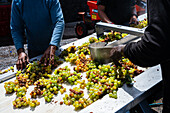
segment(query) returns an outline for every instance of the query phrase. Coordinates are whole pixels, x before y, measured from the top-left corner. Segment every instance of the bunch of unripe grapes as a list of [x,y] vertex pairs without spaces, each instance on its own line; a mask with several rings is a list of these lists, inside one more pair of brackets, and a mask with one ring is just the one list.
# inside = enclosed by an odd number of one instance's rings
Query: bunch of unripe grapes
[[[54,94],[50,92],[52,91],[48,90],[46,91],[44,91],[43,95],[46,102],[51,102],[52,98],[53,98]],[[57,93],[58,93],[58,92],[57,91]]]
[[144,20],[139,21],[139,23],[137,25],[133,24],[130,25],[130,27],[141,28],[141,29],[147,26],[148,24],[146,17]]
[[40,105],[40,101],[39,103],[38,100],[30,100],[30,98],[28,98],[29,106],[34,108],[39,105]]
[[39,104],[41,103],[36,100],[30,100],[30,98],[26,99],[26,98],[24,95],[23,97],[19,97],[17,98],[12,102],[14,107],[17,108],[26,107],[30,106],[31,107],[35,107],[39,105],[41,105]]
[[107,34],[100,36],[98,40],[100,41],[98,42],[108,42],[116,40],[119,40],[123,38],[129,34],[125,33],[122,33],[114,31],[115,32],[108,32]]
[[73,46],[70,46],[62,51],[60,55],[59,56],[60,58],[64,58],[64,57],[68,56],[69,53],[75,53],[77,49],[76,46],[72,45]]
[[91,60],[89,60],[89,63],[87,65],[88,69],[94,69],[98,67],[98,62],[95,62]]
[[10,94],[14,92],[14,89],[16,85],[14,82],[10,81],[9,82],[5,82],[4,85],[5,91],[6,89],[6,94]]
[[17,98],[12,102],[14,107],[16,108],[27,107],[29,105],[29,101],[27,100],[25,96],[23,97],[19,97]]
[[85,89],[86,85],[86,84],[85,80],[77,80],[77,83],[81,84],[79,86],[80,89]]
[[74,67],[74,71],[79,72],[85,72],[89,70],[88,65],[91,60],[90,58],[86,58],[86,55],[83,53],[82,53],[77,56],[79,57],[76,61],[76,67]]
[[32,92],[30,94],[32,98],[36,98],[38,96],[42,96],[40,95],[44,96],[45,101],[50,102],[51,102],[52,99],[54,95],[57,95],[59,90],[63,88],[63,86],[57,82],[57,80],[51,78],[49,79],[41,78],[43,79],[40,79],[33,84],[36,85],[36,86]]
[[101,78],[100,74],[100,70],[98,69],[93,69],[86,72],[86,77],[90,83],[91,82],[98,83],[98,82]]
[[75,101],[73,104],[73,106],[75,107],[75,111],[76,110],[82,109],[93,103],[93,101],[89,99],[84,98],[80,98],[80,99]]
[[75,62],[78,58],[77,54],[73,53],[69,53],[67,57],[65,57],[65,61],[68,62],[73,63],[71,64],[75,64]]
[[89,40],[90,43],[93,43],[98,42],[98,39],[94,37],[90,37]]
[[88,89],[89,94],[88,94],[90,99],[94,102],[98,100],[100,97],[104,96],[104,95],[106,88],[103,87],[102,84],[99,84],[95,83],[95,84],[91,86],[89,90]]
[[25,96],[26,92],[27,92],[27,88],[24,86],[20,87],[18,83],[17,85],[17,82],[16,82],[8,81],[10,82],[5,82],[4,87],[6,91],[6,94],[10,94],[14,92],[16,92],[17,97],[21,97]]
[[86,42],[84,43],[80,46],[78,46],[78,49],[77,54],[85,53],[83,54],[87,55],[90,55],[89,44],[91,43],[87,42],[89,43]]
[[78,80],[79,79],[81,79],[81,73],[78,73],[74,71],[75,72],[71,73],[69,68],[67,66],[63,68],[56,69],[54,72],[55,75],[53,77],[54,79],[58,79],[56,80],[61,83],[66,82],[71,83],[69,84],[74,85],[74,82]]
[[16,89],[16,93],[17,97],[22,97],[26,95],[27,89],[24,85],[23,87],[20,87]]
[[73,72],[68,78],[67,82],[71,84],[71,85],[75,85],[73,84],[79,79],[81,79],[81,73]]
[[81,90],[79,89],[81,88],[75,87],[72,89],[70,89],[70,94],[69,95],[67,94],[66,93],[64,98],[63,96],[64,104],[68,105],[72,105],[74,102],[78,100],[84,96],[84,92]]

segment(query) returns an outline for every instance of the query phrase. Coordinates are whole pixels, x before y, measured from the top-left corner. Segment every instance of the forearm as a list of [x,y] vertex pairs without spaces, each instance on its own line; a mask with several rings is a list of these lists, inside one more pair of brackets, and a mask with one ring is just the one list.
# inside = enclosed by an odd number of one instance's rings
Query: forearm
[[19,29],[18,31],[11,29],[11,33],[13,40],[14,43],[17,51],[19,49],[21,48],[24,48],[24,33],[19,32]]
[[107,16],[105,12],[100,10],[99,13],[98,13],[101,20],[107,23],[114,23],[111,21],[110,20]]
[[131,7],[132,9],[131,15],[134,16],[136,16],[136,19],[138,17],[137,14],[136,7],[134,6]]
[[50,11],[52,22],[54,25],[54,27],[51,40],[50,43],[50,45],[56,45],[54,46],[59,47],[60,42],[62,38],[64,31],[65,24],[63,15],[59,1],[60,0],[54,0],[52,4],[52,7]]
[[64,28],[65,24],[63,19],[62,19],[58,22],[57,22],[53,31],[52,37],[50,43],[50,45],[53,45],[57,47],[58,48],[61,40],[64,32]]

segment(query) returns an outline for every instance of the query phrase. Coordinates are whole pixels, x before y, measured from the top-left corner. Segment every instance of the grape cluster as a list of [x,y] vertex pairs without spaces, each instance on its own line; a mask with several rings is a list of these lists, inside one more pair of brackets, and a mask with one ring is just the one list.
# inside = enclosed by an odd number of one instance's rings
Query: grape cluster
[[62,88],[64,89],[60,89],[60,93],[63,94],[65,91],[66,93],[66,88]]
[[88,91],[89,91],[89,95],[88,93],[90,99],[94,102],[95,101],[101,97],[101,95],[102,97],[106,89],[106,88],[102,87],[102,84],[100,84],[94,83],[96,84],[92,85]]
[[38,96],[42,96],[40,95],[44,96],[45,101],[50,102],[51,102],[52,99],[54,95],[57,95],[59,90],[64,87],[62,85],[58,83],[58,81],[52,78],[48,79],[43,78],[38,80],[33,84],[37,87],[34,87],[34,89],[30,94],[32,98],[36,98]]
[[77,54],[85,53],[83,54],[87,55],[90,55],[89,44],[91,43],[87,42],[89,43],[86,42],[84,43],[80,46],[78,46],[78,49]]
[[67,62],[71,62],[69,63],[75,64],[75,63],[78,58],[77,54],[73,53],[69,53],[67,57],[65,57],[65,61]]
[[[55,94],[51,93],[51,91],[47,90],[48,91],[44,91],[43,95],[46,102],[51,102],[52,99],[54,95]],[[57,91],[57,93],[58,93],[58,92]]]
[[60,55],[59,56],[60,58],[64,58],[64,57],[68,56],[69,53],[75,53],[77,49],[76,46],[72,45],[73,46],[70,46],[62,51]]
[[77,100],[73,103],[73,105],[75,108],[75,110],[82,109],[93,103],[93,101],[89,99],[88,101],[86,98],[79,98],[81,99]]
[[25,107],[29,106],[29,102],[26,98],[25,96],[23,97],[19,97],[17,98],[12,102],[14,107],[17,108]]
[[82,81],[79,80],[76,82],[80,84],[79,88],[84,89],[85,89],[86,85],[85,80],[80,80]]
[[129,34],[125,33],[122,33],[114,31],[115,32],[110,32],[105,35],[100,36],[99,38],[99,42],[108,42],[116,40],[119,40],[123,38]]
[[131,24],[130,27],[141,28],[141,29],[147,26],[148,23],[146,18],[143,20],[139,21],[139,24],[135,25],[137,24]]
[[69,68],[68,67],[68,66],[63,67],[65,68],[60,68],[55,70],[54,73],[55,75],[53,77],[54,79],[58,79],[56,80],[60,82],[60,83],[67,82],[71,84],[72,85],[74,85],[74,82],[78,80],[79,79],[81,79],[81,73],[78,73],[74,71],[75,72],[71,73]]
[[26,107],[30,106],[31,107],[35,107],[39,105],[41,105],[39,104],[41,103],[36,100],[30,100],[30,98],[26,99],[26,98],[24,95],[23,97],[19,97],[17,98],[12,102],[14,107],[17,108]]
[[25,96],[27,91],[26,87],[22,86],[24,87],[20,87],[16,89],[16,93],[17,97],[21,97]]
[[14,82],[10,81],[9,82],[5,82],[4,85],[5,91],[6,89],[6,94],[10,94],[14,92],[14,89],[16,85]]
[[98,39],[94,37],[90,37],[89,40],[90,43],[98,42]]
[[87,63],[88,65],[91,60],[90,58],[86,58],[86,55],[83,53],[82,53],[77,56],[79,57],[76,61],[76,67],[74,67],[74,71],[79,72],[85,72],[89,69],[87,65]]
[[72,89],[70,89],[70,94],[69,95],[67,94],[66,93],[64,98],[63,96],[64,104],[68,105],[72,105],[76,100],[78,100],[84,96],[84,92],[81,90],[79,89],[81,88],[75,87]]
[[29,106],[34,108],[39,105],[41,105],[39,104],[41,103],[36,100],[32,100],[28,99],[29,103]]
[[[23,71],[17,71],[16,76],[16,80],[13,82],[5,82],[4,87],[6,91],[7,94],[15,92],[18,98],[13,102],[13,105],[17,108],[19,108],[23,106],[27,106],[28,103],[25,97],[27,90],[28,86],[34,83],[35,86],[33,91],[30,94],[32,99],[42,95],[44,96],[45,100],[49,102],[53,96],[53,95],[58,93],[58,91],[62,88],[62,84],[58,84],[57,80],[54,80],[50,78],[51,76],[52,69],[56,68],[58,65],[62,63],[62,61],[59,61],[59,57],[54,56],[54,64],[52,65],[44,66],[44,64],[39,62],[40,61],[34,61],[33,63],[29,63]],[[33,100],[29,102],[31,107],[36,107],[34,106],[39,105],[39,101],[38,103],[37,100]],[[25,102],[27,102],[26,103],[22,103]],[[46,78],[48,79],[45,79]]]

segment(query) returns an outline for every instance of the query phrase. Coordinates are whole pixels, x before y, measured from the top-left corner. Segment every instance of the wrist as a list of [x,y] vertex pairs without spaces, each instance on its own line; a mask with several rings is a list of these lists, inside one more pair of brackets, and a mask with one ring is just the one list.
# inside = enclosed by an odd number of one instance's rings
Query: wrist
[[54,45],[50,45],[50,50],[52,54],[56,54],[55,53],[58,48],[58,47]]
[[25,52],[24,48],[19,48],[17,51],[17,53],[18,55],[23,52],[25,53]]
[[132,14],[133,19],[134,18],[138,18],[138,15],[136,14]]

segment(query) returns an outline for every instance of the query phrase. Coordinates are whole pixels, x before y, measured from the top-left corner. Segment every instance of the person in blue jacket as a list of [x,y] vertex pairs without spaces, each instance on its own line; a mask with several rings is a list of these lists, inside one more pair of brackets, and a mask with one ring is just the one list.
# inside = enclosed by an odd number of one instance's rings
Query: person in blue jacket
[[[64,25],[65,25],[62,11],[59,0],[13,0],[12,2],[11,17],[11,21],[10,25],[12,37],[18,54],[18,60],[16,64],[18,70],[21,69],[21,70],[25,67],[27,62],[29,62],[29,58],[30,58],[43,54],[43,55],[40,61],[44,61],[42,60],[45,59],[44,62],[45,65],[52,64],[54,63],[54,57],[56,49],[58,49],[60,42],[61,41],[64,29]],[[28,48],[28,55],[25,53],[24,48],[24,40],[25,36],[27,38]],[[47,60],[49,57],[49,63]]]

